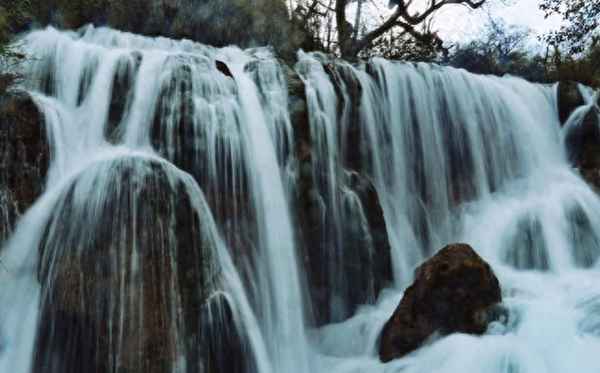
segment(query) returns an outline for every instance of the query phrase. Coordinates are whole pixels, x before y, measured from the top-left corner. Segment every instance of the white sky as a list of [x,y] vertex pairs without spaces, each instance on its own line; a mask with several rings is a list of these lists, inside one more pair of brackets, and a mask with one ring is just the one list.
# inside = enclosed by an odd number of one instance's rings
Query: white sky
[[[495,17],[502,17],[508,24],[524,26],[531,28],[534,36],[545,33],[560,26],[560,19],[556,17],[545,19],[543,13],[539,8],[540,0],[511,0],[509,5],[497,3],[488,7],[490,13]],[[439,11],[437,18],[437,28],[442,36],[451,40],[459,40],[476,36],[481,25],[485,23],[488,13],[484,10],[472,10],[464,6],[459,5],[455,6],[451,5]]]
[[[515,25],[528,27],[532,31],[530,47],[534,49],[540,46],[537,37],[559,27],[562,20],[558,17],[544,18],[544,14],[539,8],[540,0],[487,0],[488,4],[478,10],[473,10],[463,5],[449,5],[439,10],[435,17],[433,29],[439,33],[443,40],[451,42],[466,42],[478,36],[486,23],[490,14],[494,17],[502,17],[508,25]],[[363,19],[371,28],[381,23],[384,18],[392,12],[388,7],[389,0],[365,0],[365,13]],[[356,3],[349,5],[347,12],[348,20],[353,21],[355,16],[356,8]],[[413,6],[425,6],[431,0],[413,0]],[[294,4],[296,0],[287,0]]]
[[[439,32],[442,39],[452,42],[465,41],[477,37],[490,14],[494,17],[501,17],[510,25],[517,25],[529,27],[532,31],[532,41],[535,37],[558,27],[561,21],[556,17],[546,20],[543,13],[539,8],[540,0],[488,0],[488,4],[478,10],[473,10],[463,5],[449,5],[439,10],[436,15],[433,29]],[[382,16],[389,15],[393,11],[387,8],[388,0],[369,0],[364,2],[367,14],[371,14],[370,20],[378,25]],[[425,6],[430,0],[413,0],[413,7]],[[353,20],[356,9],[356,5],[351,5],[348,9],[349,20]]]

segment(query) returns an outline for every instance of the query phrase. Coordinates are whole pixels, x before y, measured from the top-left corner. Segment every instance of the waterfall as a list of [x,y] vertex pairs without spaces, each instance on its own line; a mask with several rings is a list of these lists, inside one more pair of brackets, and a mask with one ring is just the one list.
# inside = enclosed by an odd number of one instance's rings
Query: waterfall
[[[312,122],[332,121],[345,133],[339,136],[335,156],[341,167],[361,170],[373,179],[382,203],[393,255],[396,291],[383,292],[376,306],[364,307],[349,321],[320,328],[314,340],[327,357],[324,364],[340,371],[422,372],[427,371],[452,372],[462,370],[476,372],[535,372],[594,371],[588,354],[600,346],[597,336],[597,299],[598,259],[600,255],[599,199],[568,163],[563,138],[594,105],[593,94],[585,93],[587,105],[575,111],[567,124],[561,129],[556,110],[555,90],[552,86],[533,85],[514,77],[502,78],[472,75],[464,71],[427,64],[399,63],[376,59],[362,66],[353,66],[318,55],[300,53],[299,70],[313,72],[307,75],[308,97]],[[493,265],[500,279],[510,316],[506,324],[497,323],[483,338],[458,335],[447,337],[406,358],[381,366],[366,357],[376,354],[377,334],[399,301],[402,289],[411,282],[413,268],[447,242],[469,242]],[[319,111],[325,101],[343,103],[357,109],[351,114],[344,110]],[[322,131],[314,133],[324,139],[328,134]],[[345,363],[338,363],[331,357],[347,359]],[[574,347],[566,352],[565,343]]]
[[[600,350],[600,199],[571,165],[571,139],[591,113],[597,113],[597,94],[581,86],[585,104],[574,112],[563,127],[559,121],[556,88],[509,77],[481,76],[434,64],[396,62],[378,59],[355,65],[316,53],[299,52],[296,65],[290,68],[267,48],[215,48],[190,41],[153,38],[88,26],[76,31],[40,30],[24,35],[19,48],[32,59],[24,66],[24,87],[41,113],[50,161],[43,194],[19,220],[0,252],[0,372],[155,372],[308,373],[475,372],[520,373],[597,372],[593,353]],[[455,334],[438,338],[407,357],[383,365],[377,357],[379,334],[413,278],[413,268],[450,242],[468,242],[491,264],[501,283],[508,319],[493,322],[483,337]],[[10,226],[9,195],[0,187],[0,227]]]
[[[148,369],[146,360],[131,360],[122,350],[143,351],[149,342],[176,361],[168,371],[197,371],[188,334],[187,329],[200,327],[179,311],[208,296],[205,291],[225,290],[239,328],[246,335],[254,360],[247,365],[262,372],[296,369],[304,373],[309,358],[298,351],[306,348],[302,294],[288,204],[283,154],[290,149],[283,145],[291,128],[277,128],[288,115],[262,105],[267,88],[287,92],[280,78],[270,82],[278,71],[258,69],[256,79],[243,67],[251,62],[273,65],[269,51],[257,51],[255,56],[233,48],[221,50],[189,42],[146,38],[91,26],[78,32],[60,32],[51,28],[26,36],[23,49],[34,58],[28,68],[30,95],[44,115],[52,156],[47,195],[55,198],[43,208],[35,206],[27,218],[40,227],[26,243],[17,232],[7,247],[8,258],[26,251],[31,265],[23,259],[6,261],[13,268],[42,266],[43,270],[29,270],[31,286],[40,292],[36,279],[42,284],[41,296],[27,300],[32,313],[39,305],[46,313],[37,322],[67,329],[38,333],[28,351],[38,348],[36,365],[55,371],[70,369],[65,363],[84,364],[78,359],[104,359],[95,369]],[[219,237],[222,231],[226,242],[235,242],[237,225],[246,223],[247,215],[255,218],[257,254],[244,286],[234,262],[252,253],[232,252],[233,260]],[[99,313],[92,318],[93,327],[77,325],[69,328],[57,309],[71,302],[75,317],[93,307],[85,291],[108,300],[98,299]],[[85,271],[79,275],[86,288],[64,300],[68,276],[81,270],[110,276],[102,286],[113,289],[89,288]],[[187,300],[185,280],[168,277],[192,271],[197,276],[222,277],[218,284],[199,282],[192,286],[198,294]],[[158,323],[172,323],[167,333],[133,336],[134,330],[154,332],[140,312],[154,313]],[[73,345],[81,336],[108,350],[81,356]],[[200,219],[207,238],[182,237],[179,226],[187,226]],[[207,262],[212,256],[217,259],[219,270],[198,268],[178,269],[177,265]],[[104,268],[77,269],[77,263],[97,260],[92,255],[106,256]],[[216,70],[215,59],[227,60],[235,76],[229,77]],[[9,353],[3,356],[12,371],[28,371],[29,365],[19,369]],[[145,295],[153,282],[165,282],[158,295]],[[231,231],[213,225],[211,207],[222,224],[233,224]],[[144,310],[158,296],[165,299],[158,310]],[[212,206],[206,206],[198,184],[210,194]],[[160,259],[166,273],[159,275],[151,268]],[[60,227],[73,221],[81,221],[67,232]],[[158,241],[156,251],[149,251],[150,238]],[[171,193],[188,195],[189,203],[181,196],[171,201]],[[178,210],[193,207],[191,218]],[[9,319],[6,315],[6,334],[18,335],[8,329]],[[116,205],[126,203],[122,216]],[[108,336],[96,334],[109,326]],[[182,251],[197,251],[182,259]],[[147,198],[156,198],[158,202],[145,204]],[[106,215],[112,212],[114,227]],[[131,319],[136,323],[115,325]],[[185,234],[198,234],[198,227]]]

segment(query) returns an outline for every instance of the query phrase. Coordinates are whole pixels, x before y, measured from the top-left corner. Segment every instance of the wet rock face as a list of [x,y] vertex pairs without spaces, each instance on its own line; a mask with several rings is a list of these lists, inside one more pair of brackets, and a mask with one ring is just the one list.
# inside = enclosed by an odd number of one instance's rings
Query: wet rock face
[[[229,91],[216,83],[222,79],[221,74],[226,75],[224,71],[208,70],[207,62],[196,58],[184,59],[175,57],[166,63],[174,65],[169,77],[164,81],[158,99],[150,134],[153,146],[161,155],[180,169],[192,175],[204,193],[216,221],[238,267],[247,270],[245,263],[249,263],[256,254],[255,243],[257,239],[255,213],[252,207],[251,193],[249,189],[249,177],[242,161],[242,157],[231,156],[239,151],[241,147],[238,142],[239,122],[230,127],[226,116],[234,111],[233,107],[223,103],[222,97],[234,97],[236,88],[234,80],[230,77],[225,78]],[[211,115],[208,109],[212,106],[195,103],[201,95],[193,85],[194,79],[198,79],[199,71],[209,72],[214,79],[212,83],[208,82],[201,101],[214,102],[215,115]],[[234,174],[233,182],[229,177]],[[209,154],[217,154],[214,158]]]
[[558,102],[559,118],[562,125],[564,125],[569,117],[577,107],[584,105],[584,99],[578,87],[578,83],[573,81],[564,81],[558,83]]
[[[579,170],[583,178],[596,190],[600,192],[600,102],[596,102],[583,116],[579,123],[569,128],[565,136],[565,146],[569,160],[573,166]],[[570,81],[558,83],[558,95],[559,117],[563,126],[576,109],[586,104],[585,101],[578,87],[578,83]]]
[[474,334],[481,334],[485,332],[490,319],[489,312],[495,304],[501,302],[501,291],[498,280],[489,265],[467,244],[454,244],[446,247],[416,269],[414,282],[406,291],[400,304],[383,329],[380,344],[380,359],[385,362],[402,357],[418,348],[434,333],[448,334],[456,332]]
[[281,61],[288,89],[288,110],[290,114],[290,118],[295,131],[295,147],[302,149],[299,154],[301,161],[310,158],[309,150],[310,134],[307,101],[305,89],[305,84],[295,71],[285,64],[285,62]]
[[0,97],[0,244],[4,241],[11,232],[18,217],[27,210],[42,193],[49,160],[49,148],[42,116],[28,94],[22,93],[6,93]]
[[240,334],[236,327],[233,313],[226,295],[221,292],[215,292],[208,300],[201,315],[202,345],[206,346],[205,373],[246,373],[259,371],[250,357],[252,353],[244,335]]
[[[337,188],[333,197],[329,186],[330,175],[319,166],[318,151],[316,147],[320,140],[311,131],[304,83],[296,73],[288,69],[286,73],[289,92],[289,109],[293,127],[297,163],[297,172],[295,208],[301,253],[307,273],[307,280],[313,308],[313,317],[317,325],[340,321],[351,316],[359,305],[373,303],[380,291],[392,282],[391,250],[381,204],[373,184],[360,168],[359,155],[353,153],[355,162],[341,154],[345,162],[334,170]],[[343,151],[349,148],[358,153],[356,140],[359,135],[351,130],[351,134],[343,133],[338,140]],[[327,72],[336,78],[336,89],[346,84],[333,66],[326,66]],[[343,105],[352,106],[353,101],[349,98]],[[358,94],[359,88],[353,89],[354,99]],[[356,116],[350,115],[349,121],[355,120]]]
[[[34,372],[139,372],[162,373],[172,372],[184,357],[186,361],[186,372],[202,372],[202,364],[210,365],[206,337],[202,332],[201,315],[206,313],[206,299],[214,289],[219,275],[214,262],[215,243],[207,232],[203,218],[193,206],[192,197],[183,180],[168,167],[160,162],[131,158],[99,163],[84,173],[65,191],[49,221],[40,247],[39,280],[42,287],[40,310],[40,329],[36,338]],[[86,192],[93,184],[105,192],[101,195]]]
[[[133,100],[135,80],[142,62],[143,57],[140,52],[134,51],[129,56],[125,56],[120,59],[118,63],[116,72],[113,79],[111,99],[109,108],[107,125],[105,129],[105,136],[110,142],[115,143],[119,141],[119,127],[126,114],[130,107]],[[89,87],[84,90],[89,92]]]
[[600,191],[600,111],[597,107],[592,107],[585,116],[580,124],[575,127],[571,128],[565,139],[565,143],[570,162],[578,169],[585,180],[593,187]]
[[332,238],[335,233],[331,207],[326,206],[325,201],[307,178],[300,186],[297,209],[299,229],[302,244],[301,249],[308,278],[309,290],[312,299],[314,321],[319,325],[341,321],[353,315],[359,305],[374,303],[379,292],[392,283],[391,249],[379,198],[369,180],[355,173],[346,195],[342,196],[345,200],[341,207],[341,240],[337,241]]

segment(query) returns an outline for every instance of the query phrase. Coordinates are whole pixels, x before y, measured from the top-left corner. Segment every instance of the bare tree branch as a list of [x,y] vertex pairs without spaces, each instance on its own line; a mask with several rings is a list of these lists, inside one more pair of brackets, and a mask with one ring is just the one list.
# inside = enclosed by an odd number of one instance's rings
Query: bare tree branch
[[411,13],[409,10],[412,0],[404,0],[396,2],[397,6],[393,14],[386,19],[383,23],[373,30],[369,32],[360,39],[352,38],[352,27],[346,19],[346,9],[350,0],[337,0],[335,9],[336,13],[336,19],[338,30],[338,41],[341,48],[342,55],[349,58],[353,58],[362,50],[368,47],[377,39],[395,27],[400,27],[406,30],[406,32],[414,36],[418,33],[414,26],[421,24],[432,16],[438,10],[448,5],[457,5],[462,4],[474,9],[481,7],[487,0],[430,0],[426,9],[421,12]]

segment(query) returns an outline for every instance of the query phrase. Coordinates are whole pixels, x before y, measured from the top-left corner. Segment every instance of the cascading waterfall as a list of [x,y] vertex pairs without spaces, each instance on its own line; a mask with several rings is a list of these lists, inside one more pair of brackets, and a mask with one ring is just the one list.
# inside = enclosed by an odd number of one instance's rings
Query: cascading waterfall
[[[520,79],[477,76],[458,70],[431,65],[395,63],[378,59],[358,68],[326,60],[321,56],[300,54],[301,64],[312,64],[319,70],[324,63],[331,77],[346,94],[355,90],[353,105],[360,107],[354,117],[344,117],[344,112],[335,114],[340,128],[360,127],[360,137],[354,140],[353,150],[361,155],[360,167],[373,178],[384,209],[393,252],[396,287],[401,290],[411,281],[411,269],[446,242],[469,242],[493,265],[501,281],[510,317],[505,324],[495,323],[484,338],[452,335],[406,358],[381,366],[366,357],[376,354],[376,334],[398,303],[401,294],[383,292],[377,307],[366,307],[347,322],[322,328],[317,334],[317,344],[327,355],[354,360],[345,371],[456,372],[560,372],[573,370],[591,372],[598,368],[588,355],[600,347],[597,337],[598,259],[600,255],[599,202],[595,194],[569,166],[561,139],[582,117],[579,111],[589,111],[594,102],[590,93],[586,96],[587,105],[574,113],[570,123],[561,130],[557,117],[554,88],[547,86],[532,85]],[[312,87],[322,86],[320,94],[339,100],[345,97],[317,81],[324,78],[313,75]],[[351,160],[346,160],[346,167],[353,167]],[[365,343],[340,343],[351,340]],[[341,152],[336,156],[349,158]]]
[[[90,26],[73,33],[48,28],[23,37],[23,51],[34,57],[26,67],[26,88],[44,116],[51,161],[44,194],[21,220],[2,250],[0,306],[0,372],[245,372],[274,373],[451,372],[520,373],[597,372],[594,352],[600,351],[600,227],[600,200],[568,163],[565,140],[595,106],[598,98],[582,87],[586,105],[575,111],[562,129],[558,120],[555,88],[508,77],[475,76],[464,71],[427,64],[408,64],[376,59],[359,66],[300,51],[295,69],[303,84],[307,123],[291,122],[286,75],[293,74],[266,49],[213,48],[188,41],[144,37]],[[448,242],[468,242],[493,266],[501,282],[509,319],[493,323],[485,336],[450,335],[386,365],[376,355],[379,334],[411,280],[414,267]]]
[[[30,270],[32,288],[39,290],[34,280],[38,276],[43,288],[40,300],[28,300],[28,306],[51,310],[38,321],[63,330],[40,332],[29,347],[53,345],[56,350],[35,351],[37,369],[43,366],[50,371],[79,368],[87,360],[104,360],[95,364],[97,370],[150,369],[143,355],[131,361],[122,350],[131,349],[130,355],[151,347],[175,361],[170,368],[154,367],[171,371],[198,371],[199,367],[190,358],[193,348],[186,345],[199,325],[174,310],[190,308],[197,311],[197,303],[212,288],[221,287],[233,296],[234,317],[240,320],[255,359],[247,365],[262,372],[306,365],[308,358],[298,351],[303,348],[304,319],[294,244],[283,177],[278,173],[282,139],[286,132],[274,131],[282,115],[274,111],[264,115],[259,91],[244,66],[251,61],[271,63],[269,53],[259,51],[260,59],[235,49],[218,50],[193,43],[147,38],[91,27],[75,34],[50,29],[29,34],[24,41],[24,51],[35,57],[28,67],[32,97],[44,114],[53,158],[48,178],[48,195],[55,194],[57,201],[35,209],[25,221],[37,219],[36,226],[51,225],[49,233],[42,228],[30,234],[38,239],[24,243],[17,232],[6,252],[27,251],[45,268],[55,261],[63,267],[45,269],[40,276]],[[230,199],[234,201],[223,214],[237,225],[246,213],[256,218],[258,258],[245,291],[228,255],[224,253],[203,203],[181,202],[182,196],[169,203],[170,193],[188,194],[193,202],[203,198],[190,174],[210,193],[223,193],[213,208],[218,209]],[[79,276],[87,288],[66,300],[61,298],[69,271],[77,274],[76,263],[94,261],[93,254],[106,244],[106,267],[95,270],[109,271],[107,281],[98,288],[90,288],[84,272]],[[168,276],[190,272],[201,277],[217,271],[194,268],[192,263],[212,257],[218,257],[225,285],[195,284],[197,295],[186,295],[185,281]],[[69,326],[52,307],[65,303],[80,303],[70,312],[83,315],[93,306],[87,296],[107,297],[101,287],[114,288],[105,303],[98,301],[108,314],[95,314],[90,326]],[[182,237],[176,227],[191,219],[201,219],[212,245]],[[157,266],[154,256],[159,256],[166,266],[188,261],[189,269],[165,268],[162,276],[151,268],[143,272],[141,283],[129,278],[128,270]],[[155,323],[172,323],[168,333],[132,336],[135,330],[157,331],[143,319],[146,313],[155,314]],[[110,349],[86,355],[73,346],[81,339],[96,339],[96,346]],[[113,230],[99,231],[109,220],[107,214],[124,202],[132,215],[115,216]],[[229,63],[235,76],[230,78],[217,71],[214,60],[218,56]],[[11,371],[29,371],[30,364],[18,365],[9,353],[3,357]],[[252,312],[246,293],[254,290],[263,307]],[[70,247],[82,246],[75,260],[58,243],[72,240]],[[84,227],[66,232],[59,227],[69,221],[81,221]],[[158,295],[145,295],[153,282],[165,282]],[[192,205],[196,217],[179,216],[186,205]],[[24,259],[6,261],[15,268],[25,267]],[[166,206],[156,206],[146,203],[153,195]],[[163,309],[151,310],[158,298],[164,298]],[[157,251],[150,251],[148,240],[157,239]],[[278,81],[262,83],[285,91]],[[143,158],[129,166],[127,156]],[[64,211],[64,216],[50,217],[54,210]],[[166,176],[174,180],[164,185],[159,181]],[[130,318],[138,323],[117,326]],[[178,238],[191,248],[177,247]],[[96,195],[92,201],[85,201],[87,193]],[[241,200],[246,204],[238,209],[234,203]],[[204,344],[200,337],[193,337],[198,345]],[[269,79],[259,69],[258,78]],[[140,295],[132,294],[137,284]],[[153,217],[158,211],[166,217]],[[168,161],[190,172],[181,171]],[[234,253],[241,257],[252,253]],[[252,196],[238,196],[246,191]],[[147,254],[151,263],[142,260]],[[17,336],[7,327],[6,333]],[[182,193],[180,183],[186,186]]]

